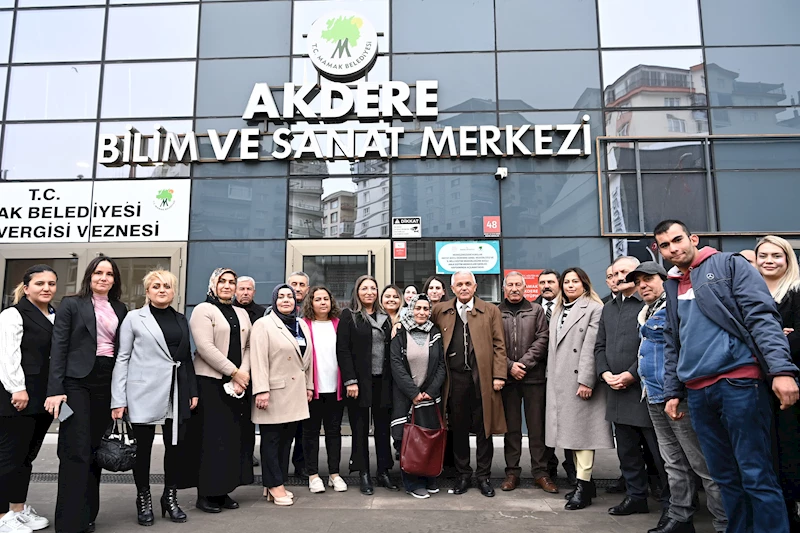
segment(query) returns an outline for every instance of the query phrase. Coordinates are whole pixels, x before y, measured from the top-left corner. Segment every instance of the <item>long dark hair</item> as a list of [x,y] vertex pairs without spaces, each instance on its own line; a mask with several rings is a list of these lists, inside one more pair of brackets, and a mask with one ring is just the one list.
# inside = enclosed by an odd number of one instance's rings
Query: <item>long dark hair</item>
[[433,275],[428,278],[425,283],[423,287],[422,294],[425,294],[426,296],[431,282],[433,281],[437,281],[441,284],[443,289],[443,293],[442,298],[438,301],[444,302],[448,300],[447,288],[447,284],[441,277],[437,275]]
[[330,301],[330,310],[328,314],[328,319],[339,318],[341,311],[335,298],[331,292],[326,286],[319,285],[311,287],[303,301],[301,311],[303,317],[313,321],[316,318],[313,307],[313,301],[315,292],[322,290],[328,294]]
[[[351,297],[350,308],[355,317],[360,316],[365,322],[368,321],[367,314],[359,298],[358,293],[361,285],[367,280],[374,282],[376,287],[376,292],[378,287],[376,279],[372,276],[368,275],[361,275],[356,281]],[[373,312],[384,312],[383,308],[380,301],[380,292],[376,296],[376,300],[373,306]]]
[[91,279],[94,272],[101,262],[107,262],[111,265],[114,278],[114,282],[108,293],[108,297],[109,301],[119,301],[122,293],[121,282],[121,274],[117,264],[112,258],[101,255],[93,259],[88,265],[83,276],[78,296],[86,298],[90,298],[93,294],[91,288]]
[[585,295],[590,299],[602,304],[603,303],[598,294],[594,291],[588,274],[582,269],[578,267],[571,267],[564,270],[559,281],[559,286],[560,290],[559,297],[561,304],[566,303],[566,298],[563,291],[564,281],[567,274],[571,272],[576,274],[583,286]]
[[24,291],[24,287],[27,287],[35,274],[50,272],[55,275],[57,281],[58,276],[54,269],[48,265],[44,264],[37,264],[28,268],[23,275],[22,282],[18,284],[14,291],[13,304],[15,305],[20,302],[25,295]]

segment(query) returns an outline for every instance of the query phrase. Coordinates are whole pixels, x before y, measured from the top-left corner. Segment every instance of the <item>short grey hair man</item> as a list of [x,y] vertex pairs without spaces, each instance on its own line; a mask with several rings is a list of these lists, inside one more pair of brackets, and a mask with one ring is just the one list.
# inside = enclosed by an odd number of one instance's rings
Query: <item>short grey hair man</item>
[[463,270],[455,272],[451,275],[451,286],[454,285],[456,276],[462,274],[466,274],[470,275],[474,284],[478,284],[477,283],[474,273],[468,270]]

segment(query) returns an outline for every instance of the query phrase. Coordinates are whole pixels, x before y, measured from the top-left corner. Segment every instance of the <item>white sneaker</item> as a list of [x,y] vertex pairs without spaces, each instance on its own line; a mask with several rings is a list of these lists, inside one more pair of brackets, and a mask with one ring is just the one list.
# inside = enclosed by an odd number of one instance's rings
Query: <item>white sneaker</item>
[[347,491],[348,486],[344,480],[339,476],[335,477],[331,476],[328,481],[328,486],[332,487],[336,492],[342,492]]
[[319,476],[315,476],[309,480],[309,488],[310,492],[315,493],[321,493],[326,491],[325,486],[323,480]]
[[33,530],[18,519],[20,514],[9,510],[0,520],[0,533],[32,533]]
[[34,531],[40,530],[49,527],[50,523],[48,519],[36,513],[35,509],[29,505],[25,504],[22,512],[16,514],[18,520]]

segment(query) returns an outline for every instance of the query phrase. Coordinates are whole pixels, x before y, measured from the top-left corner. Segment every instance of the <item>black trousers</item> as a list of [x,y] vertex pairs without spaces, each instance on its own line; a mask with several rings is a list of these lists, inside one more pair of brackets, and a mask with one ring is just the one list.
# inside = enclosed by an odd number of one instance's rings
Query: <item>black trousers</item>
[[379,473],[385,472],[391,469],[394,463],[390,435],[391,407],[381,407],[381,402],[383,382],[380,376],[373,376],[372,383],[372,407],[359,407],[357,399],[348,399],[348,409],[352,430],[352,451],[350,463],[350,472],[356,471],[365,472],[370,472],[369,447],[370,413],[373,424],[373,436],[376,450],[377,468]]
[[295,434],[293,435],[294,447],[292,454],[292,463],[297,471],[306,467],[306,462],[304,446],[303,427],[303,421],[296,422]]
[[338,474],[340,470],[342,439],[341,434],[341,429],[344,407],[344,401],[337,401],[337,393],[324,393],[319,395],[319,399],[313,399],[309,405],[310,417],[302,423],[303,437],[303,449],[305,453],[305,465],[309,475],[319,474],[319,443],[320,429],[324,424],[325,434],[325,444],[327,455],[328,474]]
[[450,426],[453,433],[453,450],[456,469],[461,478],[471,478],[473,471],[470,462],[470,449],[469,440],[470,432],[476,433],[477,448],[476,453],[477,467],[475,472],[479,482],[490,478],[493,455],[493,443],[490,437],[486,438],[483,420],[483,411],[479,389],[479,385],[474,382],[471,372],[450,371],[450,396],[448,400],[449,418]]
[[663,486],[661,501],[662,505],[668,506],[670,493],[663,460],[660,454],[654,428],[641,427],[619,424],[615,424],[615,429],[618,457],[620,461],[620,469],[626,482],[627,496],[637,500],[646,499],[648,495],[648,476],[641,440],[645,441],[650,452],[653,456]]
[[64,386],[67,403],[74,412],[59,428],[58,449],[59,464],[58,479],[58,490],[55,514],[55,530],[59,533],[78,533],[87,529],[90,522],[95,521],[99,511],[99,491],[101,471],[95,460],[95,452],[103,435],[111,422],[111,377],[115,360],[110,357],[97,357],[92,372],[82,379],[65,377]]
[[39,452],[47,432],[53,420],[52,414],[43,414],[0,417],[0,514],[6,513],[11,503],[21,504],[26,503],[32,469],[32,464]]
[[269,488],[281,486],[288,480],[288,468],[291,444],[296,432],[297,422],[280,424],[259,424],[261,442],[260,446],[261,464],[263,479],[263,486]]
[[[142,491],[150,488],[149,482],[152,446],[154,440],[156,425],[132,424],[133,434],[137,441],[137,452],[136,463],[133,469],[134,479],[138,490]],[[177,487],[178,483],[176,470],[180,461],[178,446],[173,446],[171,441],[173,420],[168,418],[162,428],[165,451],[163,467],[164,471],[164,487]]]

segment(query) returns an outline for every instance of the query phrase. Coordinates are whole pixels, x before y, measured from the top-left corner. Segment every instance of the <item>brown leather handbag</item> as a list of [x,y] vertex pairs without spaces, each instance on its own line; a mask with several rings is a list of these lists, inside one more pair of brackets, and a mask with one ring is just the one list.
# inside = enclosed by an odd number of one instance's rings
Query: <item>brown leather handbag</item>
[[413,407],[410,422],[405,423],[402,441],[400,464],[402,470],[408,474],[429,477],[435,477],[442,473],[447,436],[447,432],[440,409],[436,404],[430,407],[436,410],[439,422],[439,429],[429,429],[415,424],[415,417],[417,409]]

